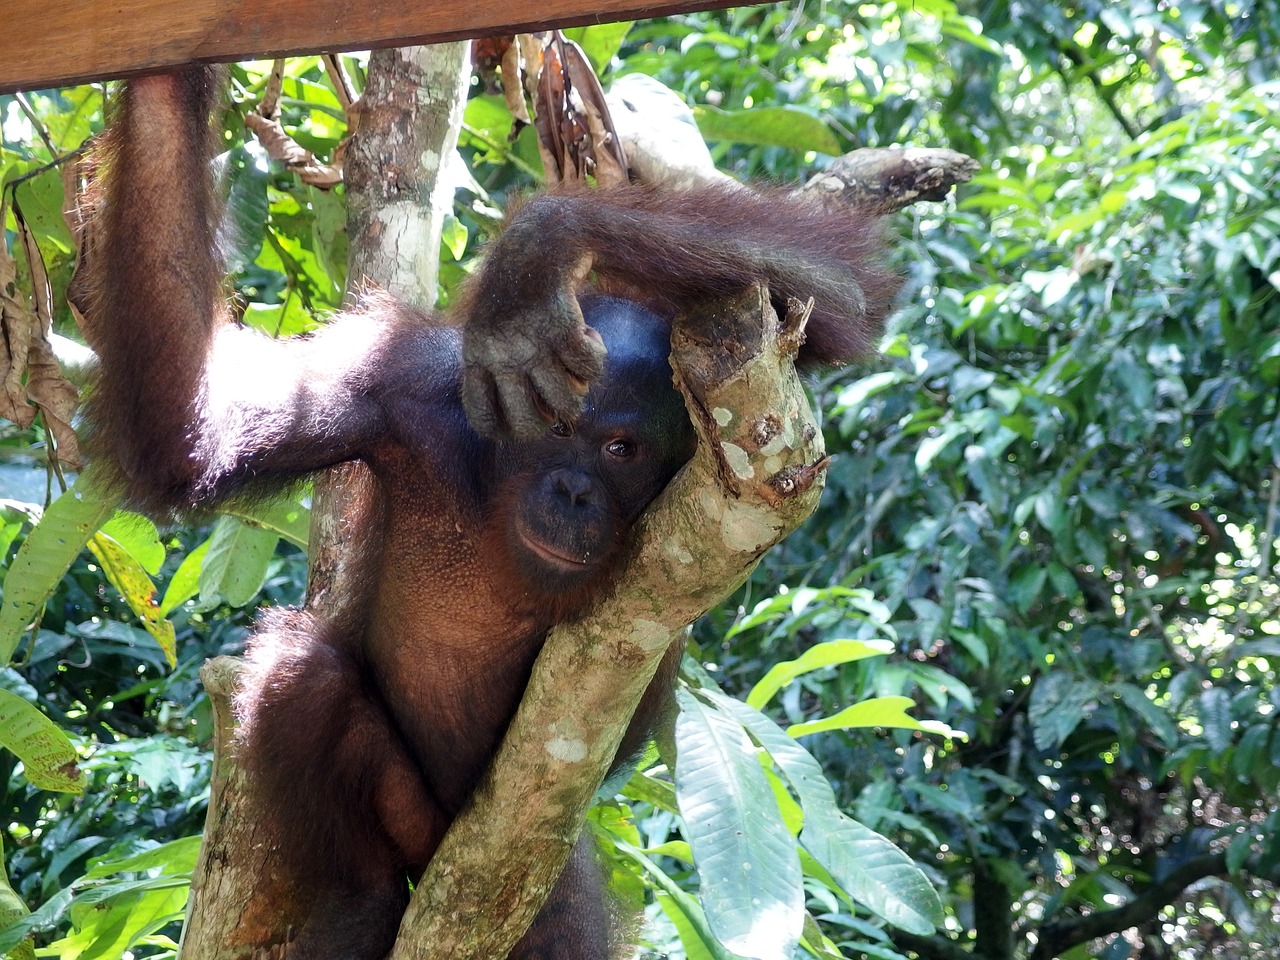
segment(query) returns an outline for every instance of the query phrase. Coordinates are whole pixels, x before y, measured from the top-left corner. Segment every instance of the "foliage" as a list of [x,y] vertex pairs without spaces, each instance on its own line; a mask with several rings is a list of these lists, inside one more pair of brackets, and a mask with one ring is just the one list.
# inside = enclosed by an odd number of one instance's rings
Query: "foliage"
[[[739,175],[792,179],[855,146],[909,143],[956,147],[981,159],[985,171],[952,202],[901,215],[904,301],[877,369],[815,384],[835,459],[820,516],[768,558],[742,594],[696,626],[673,768],[653,764],[592,814],[592,829],[612,851],[617,893],[646,911],[653,953],[694,958],[741,956],[1201,957],[1276,953],[1280,744],[1273,665],[1280,654],[1277,518],[1280,487],[1280,149],[1276,11],[1267,3],[1185,5],[920,1],[910,4],[754,8],[576,31],[608,77],[646,72],[684,94],[721,165]],[[306,524],[301,502],[162,537],[78,492],[49,496],[39,427],[0,434],[0,557],[5,575],[0,640],[18,650],[0,685],[0,740],[18,752],[3,756],[11,898],[0,888],[0,919],[36,911],[0,937],[5,950],[30,931],[58,957],[171,955],[207,784],[207,708],[194,671],[206,655],[237,649],[255,605],[298,598]],[[243,320],[273,334],[299,333],[339,303],[345,278],[342,194],[306,186],[268,159],[229,116],[229,258]],[[30,230],[48,267],[60,332],[75,330],[63,300],[75,256],[59,171],[42,165],[77,146],[101,124],[100,90],[85,87],[0,99],[0,177],[15,200],[4,229],[25,291],[31,279],[17,231]],[[445,233],[445,300],[501,205],[540,168],[530,129],[511,142],[502,98],[477,93],[468,104],[462,150],[472,170]],[[329,157],[346,130],[318,59],[298,58],[285,71],[283,123],[305,148]],[[80,797],[31,785],[78,754]],[[235,68],[236,113],[262,94],[265,64]],[[32,735],[64,752],[42,767]]]

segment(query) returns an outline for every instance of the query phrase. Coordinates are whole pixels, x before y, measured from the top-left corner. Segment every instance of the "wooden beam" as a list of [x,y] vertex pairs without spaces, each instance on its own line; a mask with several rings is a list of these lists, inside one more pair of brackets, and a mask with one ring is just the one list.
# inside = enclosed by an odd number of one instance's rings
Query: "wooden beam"
[[0,18],[0,93],[65,85],[157,71],[198,62],[215,62],[426,43],[632,19],[731,6],[731,0],[496,0],[221,0],[5,0]]

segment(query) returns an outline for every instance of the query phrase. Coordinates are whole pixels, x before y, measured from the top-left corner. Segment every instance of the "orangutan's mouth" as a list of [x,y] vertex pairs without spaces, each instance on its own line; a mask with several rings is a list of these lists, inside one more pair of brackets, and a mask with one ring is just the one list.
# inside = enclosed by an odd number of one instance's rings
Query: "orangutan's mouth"
[[591,563],[589,558],[578,558],[564,554],[546,545],[523,530],[519,530],[518,534],[521,542],[528,550],[543,560],[555,566],[565,567],[576,570]]

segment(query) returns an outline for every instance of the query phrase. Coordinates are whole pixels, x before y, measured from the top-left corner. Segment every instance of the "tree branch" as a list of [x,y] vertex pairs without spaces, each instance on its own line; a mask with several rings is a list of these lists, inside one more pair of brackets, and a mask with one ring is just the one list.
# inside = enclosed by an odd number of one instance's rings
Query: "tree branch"
[[1143,924],[1155,918],[1161,909],[1173,902],[1188,886],[1202,879],[1227,873],[1226,852],[1200,855],[1182,863],[1130,901],[1118,907],[1081,916],[1051,920],[1040,926],[1038,943],[1030,955],[1030,960],[1049,960],[1078,945]]
[[894,212],[921,200],[942,201],[953,186],[968,181],[981,167],[976,160],[949,148],[865,148],[856,150],[839,157],[824,171],[810,178],[805,189],[841,194],[849,203],[883,214]]
[[974,954],[959,943],[943,935],[922,936],[895,929],[890,938],[895,947],[913,952],[922,960],[973,960]]

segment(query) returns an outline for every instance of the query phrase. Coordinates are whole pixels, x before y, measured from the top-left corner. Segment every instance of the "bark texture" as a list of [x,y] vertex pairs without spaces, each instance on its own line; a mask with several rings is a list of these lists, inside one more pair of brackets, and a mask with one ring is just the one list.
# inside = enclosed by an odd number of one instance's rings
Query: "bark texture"
[[[345,169],[348,199],[349,289],[369,280],[411,303],[430,308],[436,299],[441,224],[453,201],[445,164],[455,151],[470,68],[466,42],[378,52],[372,56],[358,133],[348,150]],[[214,705],[217,724],[213,781],[201,855],[195,871],[180,953],[182,960],[235,960],[284,956],[283,945],[310,909],[309,891],[292,886],[275,867],[274,852],[256,830],[247,811],[243,776],[229,752],[235,722],[229,706],[239,665],[234,659],[220,658],[207,664],[201,674]],[[373,477],[361,463],[349,463],[316,478],[313,497],[307,606],[330,618],[356,619],[365,616],[358,599],[366,593],[353,576],[355,552],[377,541],[371,496]]]

